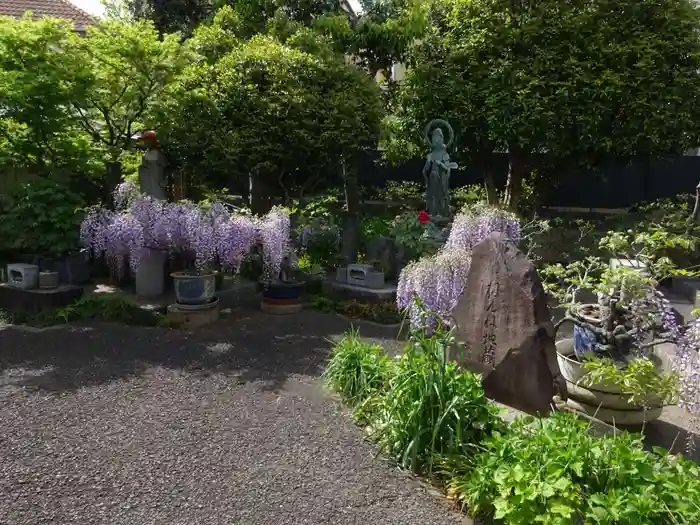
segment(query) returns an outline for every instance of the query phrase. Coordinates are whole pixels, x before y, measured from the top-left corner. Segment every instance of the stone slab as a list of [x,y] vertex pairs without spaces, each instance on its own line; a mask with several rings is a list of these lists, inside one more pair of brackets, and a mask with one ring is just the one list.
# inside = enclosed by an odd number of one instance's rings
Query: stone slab
[[674,276],[671,281],[672,291],[678,294],[690,302],[695,307],[700,306],[700,278],[681,276]]
[[[257,289],[257,283],[227,276],[224,280],[223,285],[216,291],[216,295],[219,299],[219,305],[221,309],[244,307],[257,308],[260,300],[260,294]],[[134,302],[146,310],[167,313],[167,306],[176,302],[175,294],[172,290],[168,291],[160,297],[151,299],[137,297],[133,289],[119,287],[112,284],[99,282],[86,286],[86,294],[117,294]]]
[[220,316],[220,308],[218,304],[212,308],[204,310],[181,310],[176,304],[172,304],[167,307],[167,317],[170,322],[181,328],[192,329],[200,327],[218,321]]
[[0,309],[4,309],[17,313],[22,313],[33,314],[58,308],[68,305],[75,302],[83,296],[83,288],[79,286],[67,285],[62,285],[53,289],[36,289],[26,290],[17,288],[5,283],[0,283]]
[[326,292],[340,299],[352,299],[363,300],[371,302],[380,302],[395,301],[397,288],[395,285],[386,285],[385,287],[376,289],[361,287],[345,283],[340,283],[333,281],[327,281],[324,287]]

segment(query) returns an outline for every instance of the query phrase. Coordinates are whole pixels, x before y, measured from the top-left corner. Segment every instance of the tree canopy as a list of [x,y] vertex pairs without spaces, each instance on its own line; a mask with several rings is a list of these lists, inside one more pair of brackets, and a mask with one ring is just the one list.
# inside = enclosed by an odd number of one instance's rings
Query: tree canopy
[[481,166],[493,182],[488,159],[493,150],[509,151],[511,165],[505,197],[508,204],[515,207],[523,177],[527,174],[528,158],[541,153],[570,162],[596,162],[603,154],[656,156],[682,153],[700,144],[700,19],[696,5],[689,0],[661,0],[653,2],[630,0],[547,0],[532,2],[505,0],[453,0],[433,7],[433,24],[428,34],[411,51],[409,72],[402,94],[398,124],[394,126],[399,138],[417,146],[424,123],[434,117],[447,118],[455,128],[457,151],[466,159]]
[[[166,136],[170,153],[181,168],[189,173],[205,177],[214,185],[225,186],[232,176],[242,181],[253,175],[253,183],[264,189],[279,185],[286,189],[295,184],[295,173],[303,171],[309,184],[339,174],[342,160],[351,161],[361,151],[376,146],[383,112],[379,88],[366,74],[334,55],[312,54],[282,43],[269,36],[256,36],[249,40],[244,40],[212,64],[204,60],[194,63],[170,89],[160,112],[162,118],[160,127]],[[256,211],[266,206],[264,202],[253,202]]]

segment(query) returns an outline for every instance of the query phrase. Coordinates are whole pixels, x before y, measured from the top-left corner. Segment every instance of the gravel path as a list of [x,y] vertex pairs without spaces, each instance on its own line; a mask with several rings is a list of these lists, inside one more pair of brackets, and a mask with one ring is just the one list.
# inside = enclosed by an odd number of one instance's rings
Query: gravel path
[[[239,312],[232,317],[194,333],[109,325],[31,333],[8,329],[0,331],[0,524],[218,525],[349,524],[441,525],[470,522],[447,507],[445,501],[377,456],[342,408],[321,389],[318,377],[330,347],[326,339],[342,332],[348,325],[336,317],[310,312],[288,317],[272,317],[256,312]],[[362,327],[362,335],[381,338],[384,328]]]

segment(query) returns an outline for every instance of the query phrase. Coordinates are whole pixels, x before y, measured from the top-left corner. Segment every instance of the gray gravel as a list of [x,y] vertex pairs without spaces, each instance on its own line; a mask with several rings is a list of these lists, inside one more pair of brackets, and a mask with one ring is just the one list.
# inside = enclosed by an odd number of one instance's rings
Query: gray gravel
[[[90,328],[29,333],[8,329],[0,331],[0,525],[79,524],[142,525],[355,524],[438,525],[470,522],[449,508],[443,498],[387,463],[363,438],[342,407],[322,390],[318,377],[330,347],[326,338],[342,333],[348,324],[336,317],[310,312],[288,317],[272,317],[256,312],[236,312],[232,317],[195,333],[105,325]],[[382,338],[388,331],[374,327],[361,328],[362,335]]]

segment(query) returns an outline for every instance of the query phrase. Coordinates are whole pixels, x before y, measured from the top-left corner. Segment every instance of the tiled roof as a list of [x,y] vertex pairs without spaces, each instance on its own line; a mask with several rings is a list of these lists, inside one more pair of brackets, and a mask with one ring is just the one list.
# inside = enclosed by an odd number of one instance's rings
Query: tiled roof
[[77,31],[83,31],[87,26],[95,23],[95,19],[87,13],[75,6],[67,0],[0,0],[0,16],[8,16],[16,18],[21,18],[27,11],[31,11],[33,18],[37,19],[46,17],[61,18],[71,21],[74,25]]

